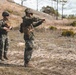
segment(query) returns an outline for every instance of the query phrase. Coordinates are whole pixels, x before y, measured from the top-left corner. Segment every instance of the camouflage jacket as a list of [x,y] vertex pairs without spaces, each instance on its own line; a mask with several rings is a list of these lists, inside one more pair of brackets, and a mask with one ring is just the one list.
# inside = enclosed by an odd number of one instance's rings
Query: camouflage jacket
[[5,34],[7,34],[7,31],[2,28],[4,27],[8,27],[7,23],[2,19],[1,21],[0,19],[0,35]]
[[23,19],[23,21],[20,26],[20,32],[23,33],[28,37],[33,33],[34,26],[35,27],[36,27],[42,24],[43,22],[43,20],[38,18],[33,17],[29,17],[25,16],[21,19]]

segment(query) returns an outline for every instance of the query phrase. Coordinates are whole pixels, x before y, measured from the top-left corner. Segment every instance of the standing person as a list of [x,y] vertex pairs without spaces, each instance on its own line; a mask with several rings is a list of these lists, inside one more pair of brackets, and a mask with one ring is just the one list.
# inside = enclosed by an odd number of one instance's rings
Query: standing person
[[[20,26],[20,32],[23,33],[24,33],[25,46],[24,59],[24,65],[25,67],[29,65],[28,64],[31,58],[33,50],[33,44],[34,36],[34,32],[33,34],[34,27],[36,27],[42,24],[45,20],[46,19],[42,19],[36,18],[34,17],[33,14],[29,8],[28,7],[25,11],[25,15],[26,14],[23,18],[22,17],[23,21]],[[35,23],[34,24],[34,22],[35,22]]]
[[[8,60],[7,56],[8,46],[8,32],[9,32],[11,28],[12,27],[8,26],[8,23],[9,13],[5,11],[2,13],[3,19],[0,20],[0,60],[3,61],[5,59]],[[2,56],[3,56],[3,57],[2,58]],[[4,56],[4,59],[3,58]]]

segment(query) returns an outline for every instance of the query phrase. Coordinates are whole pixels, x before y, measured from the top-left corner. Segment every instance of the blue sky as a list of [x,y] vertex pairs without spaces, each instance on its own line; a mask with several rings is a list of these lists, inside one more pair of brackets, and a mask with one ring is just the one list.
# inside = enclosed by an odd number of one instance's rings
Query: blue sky
[[[68,1],[64,6],[64,14],[68,14],[67,15],[71,14],[75,14],[76,16],[76,0],[68,0]],[[38,7],[39,11],[43,6],[48,6],[46,5],[50,6],[53,6],[56,10],[56,2],[52,2],[51,0],[38,0],[39,2],[39,9]],[[34,9],[36,10],[37,9],[37,5],[35,4],[37,4],[36,0],[26,0],[23,5]],[[62,8],[61,4],[60,3],[59,6],[59,13],[63,13],[61,12]],[[21,0],[14,0],[15,2],[21,4]]]

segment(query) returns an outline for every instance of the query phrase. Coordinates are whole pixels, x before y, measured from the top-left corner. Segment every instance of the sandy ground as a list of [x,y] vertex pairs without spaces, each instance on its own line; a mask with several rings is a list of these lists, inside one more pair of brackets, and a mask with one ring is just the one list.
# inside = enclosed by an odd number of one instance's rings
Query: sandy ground
[[[76,27],[67,26],[69,22],[70,23],[74,21],[75,20],[70,20],[66,19],[62,20],[54,20],[54,17],[50,16],[46,14],[41,13],[33,10],[35,16],[37,16],[41,18],[45,18],[46,19],[46,23],[45,21],[44,24],[39,28],[44,28],[42,29],[36,29],[35,33],[34,48],[31,61],[29,62],[34,66],[32,67],[26,67],[26,68],[22,65],[24,65],[24,59],[23,61],[24,55],[24,50],[25,46],[23,38],[23,34],[20,33],[18,29],[14,29],[10,32],[9,33],[9,41],[10,45],[8,53],[8,56],[9,60],[7,61],[0,61],[0,75],[76,75],[76,34],[75,37],[62,37],[61,34],[62,30],[60,29],[70,29],[76,31]],[[6,0],[5,0],[6,2],[7,3],[2,3],[4,0],[0,0],[0,18],[2,18],[1,14],[3,11],[8,9],[9,12],[10,10],[10,17],[11,25],[14,27],[19,26],[21,22],[22,19],[20,18],[24,15],[24,11],[26,7],[23,7],[14,3],[7,2]],[[56,26],[56,27],[61,30],[50,31],[45,29],[50,26]],[[7,8],[10,7],[9,9]]]
[[46,31],[43,29],[36,29],[35,33],[34,48],[31,61],[29,62],[34,66],[32,67],[26,67],[26,68],[22,65],[24,65],[23,61],[24,51],[25,46],[24,45],[23,34],[19,34],[21,33],[17,30],[12,30],[9,34],[10,43],[10,47],[8,52],[8,56],[9,60],[7,61],[1,62],[0,60],[0,75],[76,75],[76,35],[73,37],[62,37],[61,34],[62,31],[60,30],[50,31],[52,30],[46,30]]

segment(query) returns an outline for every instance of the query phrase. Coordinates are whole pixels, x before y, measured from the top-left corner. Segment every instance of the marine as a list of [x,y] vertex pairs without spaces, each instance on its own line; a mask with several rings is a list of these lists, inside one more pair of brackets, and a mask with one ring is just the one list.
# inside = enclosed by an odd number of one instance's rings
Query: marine
[[24,65],[26,68],[29,64],[29,62],[31,58],[33,50],[33,46],[34,36],[33,30],[34,32],[34,28],[42,24],[45,20],[46,19],[42,19],[34,17],[32,12],[28,7],[25,11],[25,15],[26,16],[22,17],[23,21],[20,26],[20,32],[23,33],[24,33],[25,46],[24,57]]
[[8,33],[11,29],[12,27],[8,25],[9,19],[8,20],[9,16],[9,13],[6,11],[5,11],[2,13],[3,19],[0,20],[0,59],[1,61],[5,60],[3,59],[8,60],[7,53],[9,44],[8,43]]

